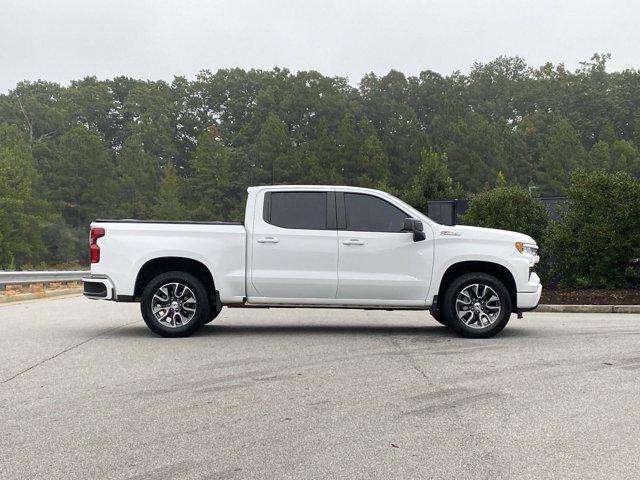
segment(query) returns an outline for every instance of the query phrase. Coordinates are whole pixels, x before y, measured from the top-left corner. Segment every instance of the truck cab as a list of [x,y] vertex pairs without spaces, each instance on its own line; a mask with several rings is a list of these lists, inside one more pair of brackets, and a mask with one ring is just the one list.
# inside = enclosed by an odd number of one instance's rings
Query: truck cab
[[511,314],[535,308],[541,296],[541,283],[534,270],[538,259],[536,242],[527,235],[508,231],[462,226],[451,227],[439,225],[403,201],[382,191],[346,186],[262,186],[249,188],[244,223],[198,222],[162,222],[127,220],[97,220],[91,224],[92,274],[83,281],[87,298],[141,302],[142,316],[153,331],[164,336],[188,335],[217,316],[223,307],[302,307],[429,310],[436,319],[464,336],[483,337],[495,335],[505,326]]

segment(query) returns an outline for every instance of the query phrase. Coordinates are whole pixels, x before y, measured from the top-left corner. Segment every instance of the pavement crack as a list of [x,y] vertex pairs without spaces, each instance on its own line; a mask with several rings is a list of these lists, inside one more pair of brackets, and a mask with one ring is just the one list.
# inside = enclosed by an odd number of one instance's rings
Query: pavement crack
[[430,380],[428,376],[420,366],[419,366],[410,352],[402,348],[398,341],[393,335],[389,337],[390,342],[395,350],[403,356],[407,361],[411,368],[423,377],[426,381],[430,383]]
[[54,359],[91,341],[97,338],[114,331],[137,322],[137,321],[121,325],[117,327],[109,329],[73,345],[64,349],[49,357],[45,358],[22,370],[10,377],[1,381],[0,380],[0,385],[5,384],[34,369]]

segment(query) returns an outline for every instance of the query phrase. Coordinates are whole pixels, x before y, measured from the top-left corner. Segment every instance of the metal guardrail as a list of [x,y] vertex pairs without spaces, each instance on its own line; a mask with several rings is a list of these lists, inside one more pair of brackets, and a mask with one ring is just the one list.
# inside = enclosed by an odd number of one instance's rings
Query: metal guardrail
[[15,285],[34,284],[58,282],[80,281],[82,277],[90,274],[90,271],[0,271],[0,289],[3,289],[5,285]]

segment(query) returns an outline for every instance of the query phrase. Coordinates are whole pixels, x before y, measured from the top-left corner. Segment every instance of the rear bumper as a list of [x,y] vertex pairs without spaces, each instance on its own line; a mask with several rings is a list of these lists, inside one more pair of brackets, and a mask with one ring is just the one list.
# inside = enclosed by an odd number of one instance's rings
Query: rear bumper
[[113,284],[109,278],[105,277],[90,276],[82,278],[83,284],[83,293],[85,297],[92,299],[113,300],[115,297],[115,290]]
[[517,306],[518,310],[531,310],[535,309],[538,305],[541,297],[542,289],[542,285],[538,284],[537,290],[534,292],[517,292]]

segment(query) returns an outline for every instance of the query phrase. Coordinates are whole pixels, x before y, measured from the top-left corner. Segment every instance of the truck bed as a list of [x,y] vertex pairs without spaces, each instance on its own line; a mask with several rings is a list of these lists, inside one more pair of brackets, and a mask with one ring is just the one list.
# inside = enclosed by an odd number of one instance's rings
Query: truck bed
[[137,298],[136,281],[138,274],[149,261],[161,258],[187,258],[201,263],[207,267],[215,280],[215,287],[219,292],[222,301],[226,303],[241,303],[246,295],[245,289],[246,233],[244,224],[235,222],[154,221],[129,219],[110,220],[105,218],[92,222],[91,226],[104,229],[105,235],[98,239],[101,255],[100,262],[91,265],[92,275],[108,276],[116,287],[116,299]]

